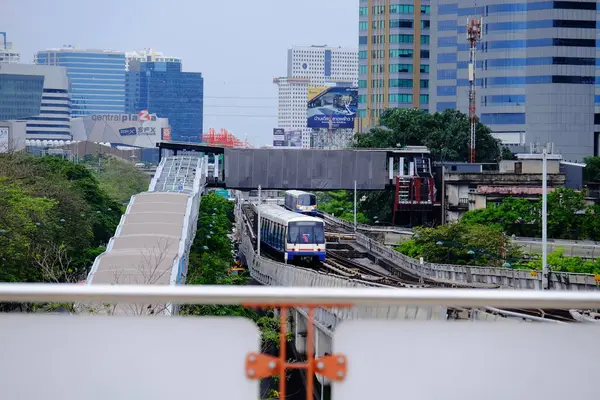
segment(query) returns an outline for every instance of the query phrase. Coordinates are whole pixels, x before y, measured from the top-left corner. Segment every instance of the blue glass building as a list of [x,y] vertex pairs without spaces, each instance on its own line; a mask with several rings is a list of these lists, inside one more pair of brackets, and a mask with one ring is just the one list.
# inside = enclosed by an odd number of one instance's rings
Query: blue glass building
[[81,50],[68,47],[60,49],[39,51],[35,57],[35,63],[42,65],[53,65],[66,67],[68,76],[71,82],[71,117],[77,117],[96,114],[122,114],[125,110],[125,86],[126,68],[125,53],[105,50]]
[[598,55],[599,31],[597,3],[593,1],[479,0],[475,9],[472,0],[433,0],[432,5],[432,43],[437,49],[432,52],[431,101],[433,110],[456,109],[468,114],[468,75],[469,45],[466,35],[467,16],[483,17],[483,37],[478,46],[476,57],[476,88],[477,116],[506,144],[519,145],[552,143],[565,160],[577,161],[599,152],[600,103],[598,73]]
[[171,136],[173,141],[192,142],[201,142],[203,127],[203,78],[201,73],[182,72],[182,65],[180,61],[160,62],[141,62],[133,60],[129,62],[129,71],[127,75],[127,94],[126,99],[128,113],[136,113],[142,110],[147,110],[161,118],[168,118],[171,126]]

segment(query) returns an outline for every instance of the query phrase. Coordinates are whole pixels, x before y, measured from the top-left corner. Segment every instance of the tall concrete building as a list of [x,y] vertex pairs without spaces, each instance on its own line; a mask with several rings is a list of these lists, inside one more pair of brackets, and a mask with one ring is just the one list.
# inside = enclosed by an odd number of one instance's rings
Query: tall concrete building
[[20,53],[13,49],[13,44],[7,40],[7,32],[0,32],[0,63],[20,63]]
[[568,161],[580,161],[583,157],[600,153],[600,94],[598,60],[600,56],[597,2],[587,0],[569,1],[509,0],[478,0],[475,8],[472,0],[432,0],[432,43],[436,43],[437,51],[432,53],[432,91],[431,96],[432,110],[457,109],[468,114],[468,73],[469,45],[466,35],[467,16],[483,17],[482,39],[477,48],[475,69],[477,114],[505,144],[513,145],[553,143],[555,151]]
[[182,61],[180,57],[165,56],[162,52],[158,52],[151,48],[142,50],[127,52],[125,53],[126,59],[126,70],[129,71],[129,65],[131,61],[146,62],[177,62],[181,63]]
[[125,84],[126,66],[125,53],[111,50],[78,49],[71,46],[62,48],[39,51],[35,56],[35,63],[41,65],[50,65],[66,67],[71,84],[72,117],[81,117],[86,115],[103,114],[119,114],[125,112]]
[[392,0],[359,0],[359,108],[358,115],[359,131],[365,131],[378,124],[381,113],[388,108],[421,108],[429,111],[430,28],[431,7],[428,0],[410,0],[402,3]]
[[302,147],[311,148],[311,129],[307,127],[307,109],[309,86],[332,86],[337,85],[356,86],[358,82],[358,49],[312,45],[314,46],[295,46],[288,50],[287,69],[287,76],[273,79],[273,82],[278,85],[278,128],[282,128],[288,131],[302,131]]
[[53,140],[71,140],[69,81],[66,68],[61,67],[11,63],[0,67],[0,120],[22,120],[27,122],[26,129],[26,139]]

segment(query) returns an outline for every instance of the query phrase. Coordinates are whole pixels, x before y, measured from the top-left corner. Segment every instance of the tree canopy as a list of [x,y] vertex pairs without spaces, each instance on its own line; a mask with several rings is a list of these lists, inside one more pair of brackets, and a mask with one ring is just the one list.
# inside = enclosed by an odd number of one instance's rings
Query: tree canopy
[[[470,121],[467,115],[455,110],[446,110],[440,113],[429,114],[420,109],[387,109],[380,118],[380,127],[372,128],[367,134],[356,134],[355,147],[366,148],[393,148],[411,145],[421,145],[429,147],[433,160],[458,161],[467,161],[469,156]],[[478,121],[476,128],[476,140],[477,160],[481,162],[495,162],[501,160],[501,150],[500,141],[491,135],[491,130]]]
[[583,160],[586,163],[586,167],[584,169],[584,179],[588,182],[600,182],[600,157],[587,157]]
[[[585,206],[585,194],[569,189],[560,189],[554,191],[548,195],[548,237],[558,239],[569,239],[573,240],[582,239],[600,240],[600,205]],[[465,224],[472,225],[482,225],[495,226],[501,229],[509,235],[532,237],[541,237],[541,198],[535,201],[516,198],[506,198],[502,202],[486,208],[466,212],[462,219]]]
[[508,237],[504,235],[501,229],[495,226],[477,225],[469,225],[462,223],[456,223],[433,228],[417,228],[413,239],[402,243],[396,248],[400,252],[414,258],[422,257],[428,262],[472,265],[501,266],[507,262],[512,263],[519,260],[521,255],[517,246],[513,245]]
[[[340,190],[338,191],[320,192],[316,194],[318,198],[318,207],[320,210],[333,215],[348,222],[353,223],[354,221],[354,204],[353,193],[349,191]],[[357,223],[362,224],[366,223],[370,220],[360,211],[360,201],[357,205]]]
[[52,267],[60,263],[68,266],[70,276],[83,279],[94,258],[113,234],[121,216],[120,205],[112,199],[100,188],[97,180],[88,169],[57,157],[38,157],[15,153],[0,155],[0,243],[0,260],[3,267],[0,271],[0,281],[19,282],[44,282],[54,279],[47,276]]

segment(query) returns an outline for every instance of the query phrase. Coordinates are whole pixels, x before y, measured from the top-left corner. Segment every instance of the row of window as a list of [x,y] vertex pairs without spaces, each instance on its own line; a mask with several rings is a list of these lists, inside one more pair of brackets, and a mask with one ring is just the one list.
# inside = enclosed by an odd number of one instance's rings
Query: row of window
[[480,15],[485,16],[489,16],[489,14],[526,12],[530,11],[554,9],[590,10],[597,10],[597,6],[595,2],[565,1],[541,1],[539,2],[529,2],[513,4],[495,4],[486,6],[459,8],[457,4],[440,5],[438,8],[438,15],[449,15],[454,14],[460,16]]
[[[506,58],[483,60],[476,61],[477,68],[485,70],[492,69],[502,69],[519,68],[528,66],[551,65],[569,65],[592,66],[596,65],[597,62],[595,58],[575,57],[532,57],[528,58]],[[468,61],[458,61],[455,68],[464,69],[468,68]]]
[[[389,24],[390,28],[414,28],[414,21],[411,19],[393,19],[395,20],[390,20]],[[386,21],[382,20],[378,21],[372,21],[373,30],[384,29]],[[363,31],[368,30],[369,26],[369,21],[359,21],[359,30]],[[421,20],[421,29],[430,29],[430,20]]]
[[489,124],[501,125],[510,124],[525,124],[526,120],[525,113],[482,113],[480,116],[480,121],[484,124],[488,125]]
[[[380,109],[371,109],[370,112],[370,117],[372,118],[376,118],[380,117],[384,110]],[[359,109],[357,114],[359,118],[366,118],[367,116],[367,110],[361,109]],[[430,111],[427,109],[423,109],[424,112],[427,113]]]
[[[389,42],[393,44],[404,43],[414,43],[414,35],[410,34],[393,34],[389,36]],[[371,37],[372,44],[381,44],[385,43],[385,35],[375,35]],[[421,44],[430,44],[430,35],[421,35],[420,42],[421,40]],[[359,36],[359,45],[364,45],[368,44],[368,36]]]
[[[413,79],[405,79],[393,78],[388,80],[388,87],[393,88],[413,88]],[[385,85],[385,79],[374,79],[371,83],[371,88],[383,88]],[[420,82],[420,88],[429,88],[429,80],[423,79]],[[358,80],[358,88],[367,88],[367,80]]]
[[519,105],[524,105],[526,101],[526,95],[522,94],[512,94],[508,95],[497,95],[481,96],[481,102],[484,106]]
[[[596,40],[592,39],[555,38],[543,38],[539,39],[517,40],[489,41],[481,42],[478,47],[484,52],[509,49],[518,49],[538,47],[548,47],[552,46],[559,47],[596,47]],[[461,43],[456,46],[459,51],[469,51],[469,43]]]
[[[530,76],[508,77],[489,77],[476,79],[476,85],[483,88],[494,87],[518,87],[530,84],[549,84],[553,83],[560,84],[586,84],[591,85],[595,84],[595,76],[578,76],[556,75],[550,76]],[[457,92],[457,87],[469,86],[470,82],[466,79],[459,79],[456,86],[451,86],[441,85],[436,88],[438,96],[456,96]]]
[[[413,73],[413,64],[389,64],[389,73]],[[385,65],[381,64],[376,64],[371,66],[371,73],[384,73],[386,70]],[[359,65],[359,74],[363,75],[368,73],[368,65]],[[429,65],[421,64],[420,67],[420,73],[429,73],[430,68]]]
[[[394,4],[389,6],[389,14],[414,14],[414,5],[406,4]],[[372,15],[381,15],[386,13],[386,5],[377,5],[372,7]],[[364,16],[368,15],[369,11],[369,7],[359,7],[359,15]],[[422,5],[420,9],[422,14],[430,14],[430,5]]]
[[[389,49],[389,58],[412,58],[415,52],[411,49]],[[373,59],[385,59],[385,50],[372,50],[371,57]],[[429,50],[420,50],[420,59],[429,59],[430,55]],[[365,50],[360,50],[359,53],[359,59],[367,59],[368,52]]]

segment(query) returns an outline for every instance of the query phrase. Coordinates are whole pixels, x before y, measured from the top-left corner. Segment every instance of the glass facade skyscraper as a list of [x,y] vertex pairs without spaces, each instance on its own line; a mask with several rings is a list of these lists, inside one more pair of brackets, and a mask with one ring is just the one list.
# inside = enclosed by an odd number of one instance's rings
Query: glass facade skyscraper
[[95,114],[117,114],[125,112],[125,84],[126,70],[125,53],[106,50],[84,50],[68,47],[59,49],[39,51],[35,57],[35,63],[42,65],[53,65],[66,67],[71,84],[72,117],[80,117]]
[[377,124],[382,111],[388,108],[416,108],[429,109],[430,27],[430,17],[431,9],[429,0],[400,1],[396,0],[359,0],[359,128],[362,132]]
[[437,47],[431,58],[432,72],[431,110],[457,109],[468,114],[468,75],[469,45],[466,35],[467,16],[483,17],[483,36],[476,53],[476,88],[477,116],[506,144],[520,145],[553,143],[556,152],[562,154],[565,160],[580,161],[586,156],[598,154],[599,117],[598,56],[599,31],[597,3],[593,1],[478,0],[476,10],[471,0],[433,0],[432,5],[432,42]]
[[161,118],[168,118],[171,126],[171,136],[173,141],[192,142],[201,142],[203,127],[203,78],[201,73],[182,72],[182,65],[180,61],[166,62],[141,62],[137,60],[130,60],[127,76],[127,109],[128,113],[136,113],[142,110],[147,110]]

